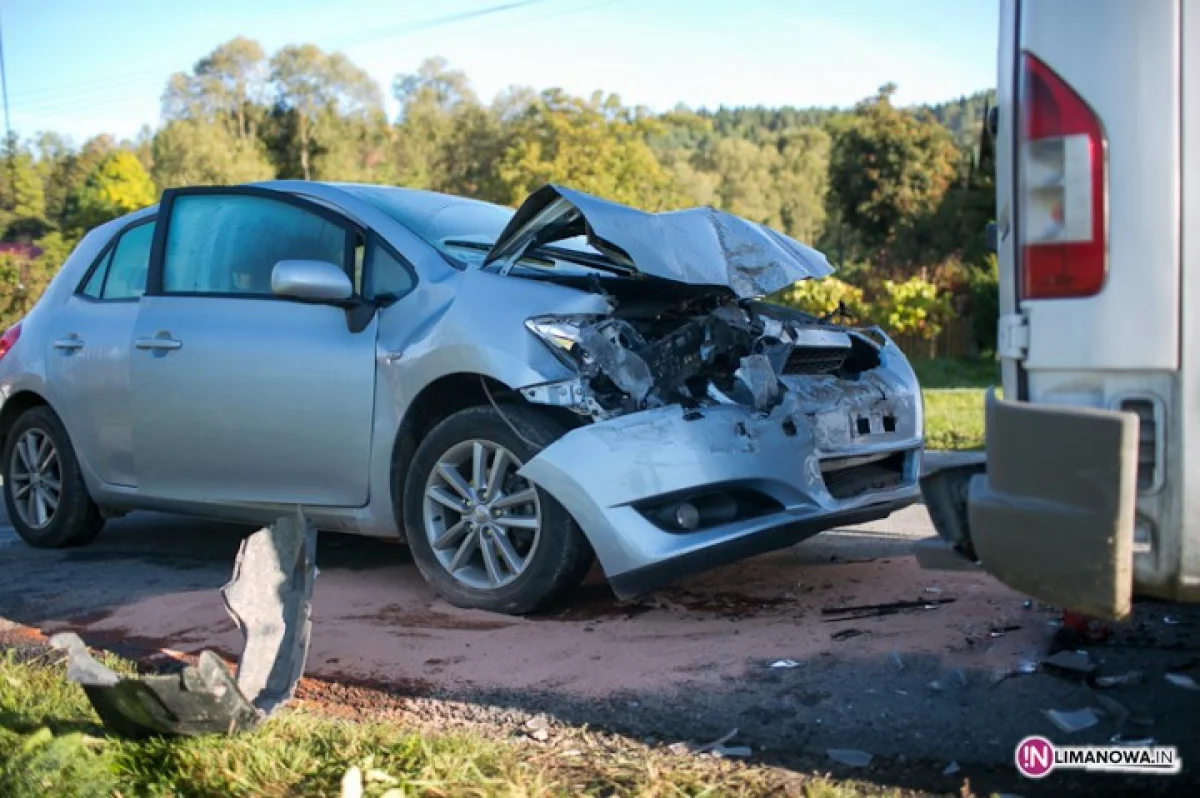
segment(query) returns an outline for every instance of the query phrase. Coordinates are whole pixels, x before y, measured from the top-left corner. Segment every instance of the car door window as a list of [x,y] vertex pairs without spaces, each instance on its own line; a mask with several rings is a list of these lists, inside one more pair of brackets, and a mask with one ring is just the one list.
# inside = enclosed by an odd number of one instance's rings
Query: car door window
[[312,212],[285,201],[255,196],[235,195],[197,195],[176,197],[172,203],[163,263],[163,289],[165,293],[271,295],[271,272],[280,260],[300,259],[327,261],[347,270],[347,229]]
[[412,290],[414,283],[411,270],[385,247],[375,244],[372,252],[369,276],[369,285],[365,295],[371,298],[400,298]]
[[150,251],[153,238],[154,226],[152,222],[138,225],[125,231],[92,272],[82,291],[83,296],[100,300],[117,300],[134,299],[143,295],[146,288]]

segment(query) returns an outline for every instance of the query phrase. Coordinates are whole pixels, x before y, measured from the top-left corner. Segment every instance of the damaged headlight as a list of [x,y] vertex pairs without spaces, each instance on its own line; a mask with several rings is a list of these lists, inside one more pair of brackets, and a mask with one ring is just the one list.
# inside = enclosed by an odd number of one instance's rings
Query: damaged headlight
[[591,360],[580,346],[581,328],[601,320],[604,316],[540,316],[528,319],[525,323],[526,327],[550,349],[561,362],[573,369],[577,369]]

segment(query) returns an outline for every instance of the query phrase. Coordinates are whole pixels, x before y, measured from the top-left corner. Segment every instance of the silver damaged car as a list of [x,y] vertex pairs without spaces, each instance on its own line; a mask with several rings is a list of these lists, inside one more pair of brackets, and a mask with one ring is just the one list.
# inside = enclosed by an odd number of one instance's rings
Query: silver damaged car
[[643,594],[682,575],[792,544],[832,527],[877,519],[915,501],[923,434],[922,404],[914,372],[898,348],[879,329],[854,329],[761,300],[789,284],[833,271],[822,253],[765,227],[707,207],[653,215],[553,184],[536,191],[516,210],[458,197],[383,186],[279,181],[263,184],[166,190],[159,204],[89,231],[33,310],[0,338],[0,428],[4,497],[13,527],[33,546],[56,547],[89,543],[108,519],[132,510],[157,510],[264,524],[300,506],[322,530],[406,539],[423,576],[454,605],[527,613],[563,595],[584,578],[596,558],[618,596]]

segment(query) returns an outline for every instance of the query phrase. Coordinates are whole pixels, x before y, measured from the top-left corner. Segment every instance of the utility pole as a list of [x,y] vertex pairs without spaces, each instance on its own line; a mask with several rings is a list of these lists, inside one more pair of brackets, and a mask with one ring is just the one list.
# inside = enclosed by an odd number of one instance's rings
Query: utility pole
[[3,105],[5,126],[6,144],[11,142],[12,133],[11,129],[7,88],[7,73],[4,65],[3,48],[3,32],[2,23],[0,23],[0,92],[3,96]]

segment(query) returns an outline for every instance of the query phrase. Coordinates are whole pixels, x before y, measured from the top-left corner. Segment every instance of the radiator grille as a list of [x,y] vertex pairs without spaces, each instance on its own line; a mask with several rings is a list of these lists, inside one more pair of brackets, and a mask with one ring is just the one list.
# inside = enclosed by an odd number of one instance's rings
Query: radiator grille
[[808,375],[831,374],[836,372],[840,369],[852,350],[845,347],[795,347],[789,355],[783,369],[783,374],[794,375]]

